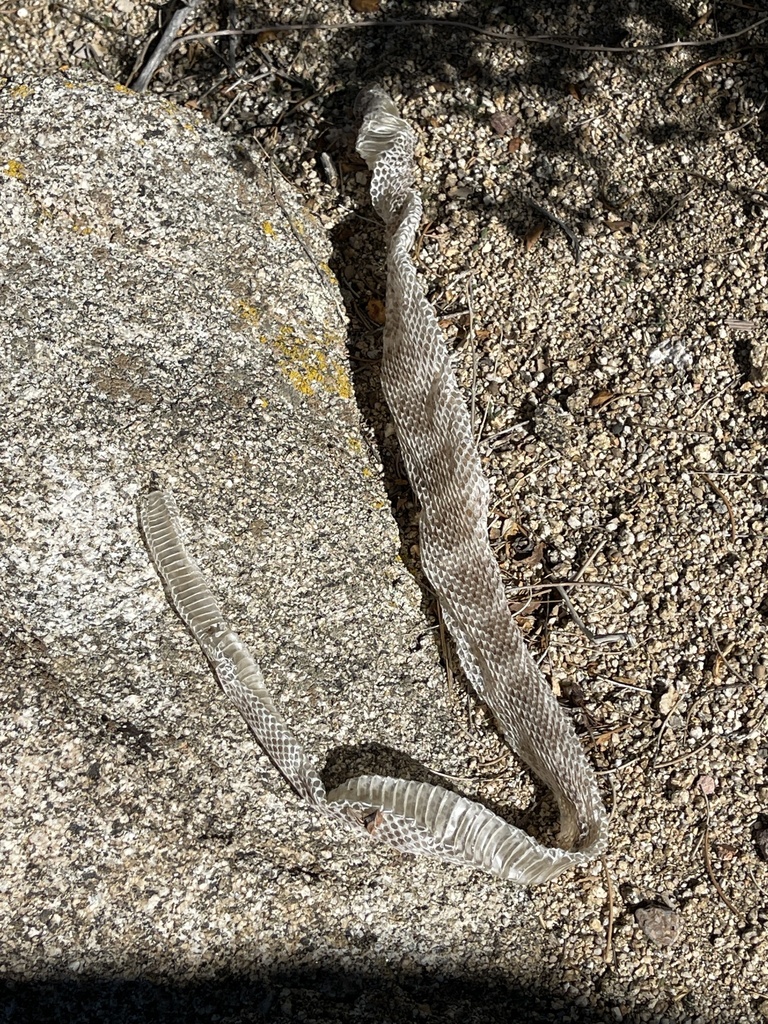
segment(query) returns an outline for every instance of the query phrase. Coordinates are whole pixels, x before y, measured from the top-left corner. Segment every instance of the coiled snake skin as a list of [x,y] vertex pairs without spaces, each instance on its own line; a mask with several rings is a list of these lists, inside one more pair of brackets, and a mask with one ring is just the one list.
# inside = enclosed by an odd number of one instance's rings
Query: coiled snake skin
[[387,299],[381,379],[412,487],[421,506],[420,548],[423,567],[438,597],[468,680],[493,713],[510,746],[554,792],[561,813],[560,848],[548,848],[477,803],[431,784],[371,776],[350,780],[329,793],[267,693],[259,667],[225,619],[198,567],[187,554],[172,497],[160,491],[151,492],[141,501],[140,518],[148,548],[172,602],[211,663],[225,693],[242,714],[266,753],[299,796],[316,808],[404,852],[418,853],[473,867],[521,884],[542,883],[599,855],[605,845],[606,817],[593,773],[573,729],[527,649],[508,608],[501,576],[487,537],[488,488],[473,441],[469,414],[458,388],[435,316],[420,286],[410,254],[422,214],[421,200],[413,187],[415,135],[386,93],[375,87],[360,95],[357,109],[363,120],[356,147],[372,171],[371,195],[374,208],[387,226]]

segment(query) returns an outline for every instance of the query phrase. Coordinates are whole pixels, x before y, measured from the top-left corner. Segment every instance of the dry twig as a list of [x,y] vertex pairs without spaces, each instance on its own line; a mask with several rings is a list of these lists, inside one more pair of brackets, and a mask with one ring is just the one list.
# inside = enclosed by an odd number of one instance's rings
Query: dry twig
[[603,959],[605,963],[610,963],[613,958],[613,952],[612,945],[615,915],[613,887],[611,878],[605,854],[603,854],[601,858],[603,870],[606,881],[606,887],[608,895],[608,921],[605,946],[603,953]]
[[706,40],[683,40],[659,44],[639,44],[635,46],[614,46],[572,43],[550,36],[521,35],[492,29],[459,20],[430,18],[408,19],[366,19],[354,22],[343,22],[338,24],[320,23],[296,23],[265,25],[253,29],[233,30],[221,30],[213,32],[188,34],[179,38],[174,45],[180,45],[188,41],[226,36],[237,33],[241,35],[259,35],[266,32],[310,32],[314,31],[331,32],[354,29],[374,28],[419,27],[427,26],[468,31],[489,38],[518,45],[542,45],[571,51],[633,53],[669,50],[681,47],[698,48],[709,47],[747,35],[768,21],[768,16],[764,16],[743,29]]
[[682,92],[686,83],[701,72],[711,67],[722,64],[733,63],[746,63],[745,59],[732,53],[725,55],[708,59],[697,64],[675,80],[669,88],[669,91],[675,96],[679,96]]
[[528,198],[529,205],[538,213],[546,219],[558,226],[564,233],[568,239],[573,253],[575,265],[578,265],[580,260],[580,243],[574,231],[561,219],[545,208],[540,206],[532,200]]
[[712,867],[709,837],[710,819],[710,806],[708,797],[705,792],[707,815],[704,827],[704,834],[703,851],[706,870],[712,884],[720,897],[725,904],[737,918],[743,919],[745,915],[737,908],[726,894],[716,877]]
[[451,661],[451,651],[448,644],[446,631],[439,602],[436,598],[436,607],[439,626],[440,648],[444,663],[446,675],[446,685],[449,693],[453,692],[453,685],[454,679]]
[[717,484],[711,479],[707,473],[701,471],[697,471],[697,475],[703,479],[711,489],[724,503],[729,517],[731,534],[730,539],[732,543],[736,541],[737,536],[735,518],[733,507],[729,499]]
[[657,762],[652,766],[656,769],[660,769],[674,766],[686,760],[690,757],[701,752],[712,745],[716,737],[711,736],[697,747],[690,750],[676,757],[663,762]]
[[[232,74],[237,74],[237,50],[239,43],[239,36],[234,35],[227,38],[227,48],[226,59],[228,68]],[[236,0],[225,0],[225,11],[227,26],[228,29],[236,31],[238,26],[238,9]]]
[[[137,94],[145,91],[155,73],[168,55],[180,41],[176,37],[183,26],[202,4],[203,0],[184,0],[180,7],[172,14],[162,31],[155,46],[131,87]],[[240,30],[227,30],[230,35]]]

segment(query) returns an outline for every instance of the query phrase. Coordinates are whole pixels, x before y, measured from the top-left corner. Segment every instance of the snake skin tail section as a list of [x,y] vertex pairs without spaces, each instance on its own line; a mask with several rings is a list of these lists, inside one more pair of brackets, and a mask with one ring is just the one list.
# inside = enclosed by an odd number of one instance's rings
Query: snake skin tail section
[[212,665],[225,694],[245,719],[264,750],[297,794],[311,804],[325,807],[325,787],[299,742],[291,733],[264,685],[261,670],[246,647],[225,619],[198,566],[187,553],[175,501],[169,493],[157,490],[145,495],[139,506],[140,522],[152,559],[165,586],[173,607],[185,623]]

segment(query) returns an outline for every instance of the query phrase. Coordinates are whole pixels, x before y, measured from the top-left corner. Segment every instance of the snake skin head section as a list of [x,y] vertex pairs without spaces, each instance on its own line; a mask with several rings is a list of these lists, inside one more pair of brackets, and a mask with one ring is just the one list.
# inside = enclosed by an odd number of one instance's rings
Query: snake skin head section
[[415,172],[413,156],[417,138],[407,122],[401,118],[397,107],[388,95],[378,87],[373,87],[360,94],[356,106],[363,114],[362,123],[358,136],[356,148],[372,172],[370,191],[372,204],[378,214],[387,225],[397,222],[400,213],[410,194]]
[[398,107],[382,87],[376,85],[372,85],[361,90],[356,97],[354,105],[354,113],[356,121],[360,125],[367,116],[380,113],[387,114],[400,118],[400,113]]

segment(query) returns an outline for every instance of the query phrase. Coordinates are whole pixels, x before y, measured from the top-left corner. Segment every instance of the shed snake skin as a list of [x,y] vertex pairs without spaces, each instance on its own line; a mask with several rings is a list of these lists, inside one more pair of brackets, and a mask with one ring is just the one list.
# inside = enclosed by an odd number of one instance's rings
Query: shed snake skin
[[375,86],[357,98],[362,123],[356,147],[371,171],[372,205],[387,227],[387,303],[381,376],[410,481],[421,508],[420,547],[422,566],[439,600],[467,679],[492,712],[510,746],[554,793],[560,810],[559,847],[547,847],[481,805],[436,785],[369,775],[348,781],[327,794],[320,776],[270,698],[259,667],[223,615],[197,565],[187,552],[173,498],[164,491],[153,490],[140,501],[140,520],[148,549],[173,605],[209,659],[225,693],[245,719],[266,753],[296,793],[312,807],[406,853],[427,855],[482,870],[523,885],[542,883],[599,855],[605,847],[606,817],[593,772],[572,727],[528,650],[510,612],[487,532],[489,490],[473,440],[469,413],[456,382],[445,341],[418,279],[410,254],[422,214],[421,199],[413,187],[415,135],[387,94]]

